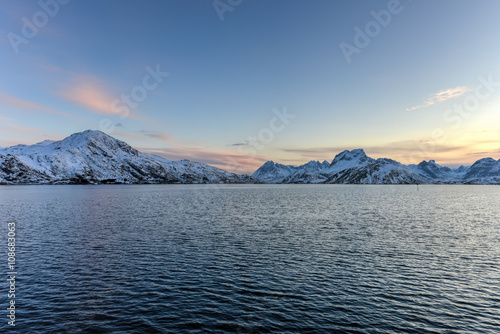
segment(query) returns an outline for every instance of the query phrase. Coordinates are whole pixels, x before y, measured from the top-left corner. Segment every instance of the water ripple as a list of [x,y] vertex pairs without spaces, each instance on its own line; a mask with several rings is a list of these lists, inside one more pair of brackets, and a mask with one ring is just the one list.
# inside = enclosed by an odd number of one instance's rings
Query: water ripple
[[[6,222],[15,220],[18,231],[18,293],[16,297],[18,328],[23,333],[392,333],[499,333],[500,323],[500,228],[500,188],[491,186],[422,186],[418,192],[411,186],[390,186],[294,185],[202,186],[150,185],[146,186],[18,186],[0,188],[0,209]],[[5,294],[0,294],[0,305],[6,305]],[[0,331],[8,326],[2,321]]]

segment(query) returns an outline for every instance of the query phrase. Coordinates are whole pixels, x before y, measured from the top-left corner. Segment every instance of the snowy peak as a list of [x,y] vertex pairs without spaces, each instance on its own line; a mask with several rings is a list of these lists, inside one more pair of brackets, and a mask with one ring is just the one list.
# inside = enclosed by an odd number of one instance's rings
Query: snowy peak
[[261,166],[257,171],[252,174],[252,177],[261,182],[272,183],[304,183],[304,179],[314,183],[316,179],[316,175],[322,172],[328,168],[329,164],[327,161],[322,162],[316,161],[309,161],[308,163],[298,166],[284,165],[268,161]]
[[275,183],[281,182],[285,178],[294,172],[298,168],[296,167],[287,165],[277,164],[272,161],[268,161],[252,174],[252,177],[262,182]]
[[93,148],[96,150],[106,151],[109,153],[114,152],[125,151],[125,152],[137,155],[138,151],[134,149],[127,144],[108,135],[98,130],[87,130],[82,132],[73,134],[59,142],[52,143],[55,147],[62,148],[68,147],[75,148],[80,148],[84,147],[89,149]]
[[471,179],[484,178],[488,178],[495,177],[500,178],[500,158],[498,161],[491,158],[484,158],[475,162],[469,169],[465,177]]
[[32,146],[46,146],[51,144],[55,142],[54,140],[45,140],[43,141],[35,144]]
[[75,133],[71,135],[59,142],[61,146],[69,146],[76,147],[88,145],[90,143],[94,143],[98,142],[105,143],[116,141],[116,139],[100,131],[96,130],[86,130],[86,131]]
[[366,154],[363,149],[355,149],[351,151],[347,150],[346,150],[336,155],[331,164],[330,163],[330,167],[338,165],[345,162],[351,162],[355,163],[355,162],[359,163],[368,161],[370,158]]
[[367,164],[375,161],[375,160],[367,156],[363,149],[356,149],[351,151],[346,150],[336,155],[332,162],[329,166],[329,171],[332,173],[339,172],[346,169],[356,167],[362,165],[367,165]]
[[452,170],[448,167],[443,167],[436,163],[435,160],[426,161],[424,160],[416,166],[415,171],[424,176],[432,179],[443,178],[453,178],[452,174]]

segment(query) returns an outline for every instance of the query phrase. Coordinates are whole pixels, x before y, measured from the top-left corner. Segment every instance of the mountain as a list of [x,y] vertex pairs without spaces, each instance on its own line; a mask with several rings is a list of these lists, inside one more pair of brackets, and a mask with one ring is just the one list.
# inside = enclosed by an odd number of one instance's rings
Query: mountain
[[444,167],[437,164],[433,159],[429,161],[423,161],[417,165],[410,165],[409,167],[417,173],[427,178],[437,180],[447,180],[449,181],[462,179],[465,175],[468,169],[462,165],[460,168],[454,170],[448,167]]
[[185,160],[175,162],[150,154],[141,152],[133,148],[124,142],[116,139],[100,131],[87,130],[83,132],[76,133],[60,141],[51,141],[47,140],[33,145],[21,145],[0,149],[0,184],[77,183],[244,183],[255,182],[252,178],[246,175],[238,175],[204,164]]
[[377,184],[500,184],[500,161],[489,158],[480,159],[468,167],[462,166],[455,169],[441,166],[433,160],[423,161],[417,165],[405,165],[393,160],[384,158],[376,159],[367,156],[363,149],[346,150],[336,155],[330,164],[328,161],[312,161],[300,166],[285,165],[269,161],[263,164],[252,176],[235,174],[201,163],[184,160],[175,162],[150,154],[141,152],[133,148],[126,143],[99,131],[87,130],[70,136],[60,141],[47,140],[33,145],[19,145],[0,149],[0,184],[35,184],[126,183],[308,183]]
[[[330,164],[325,160],[322,164],[318,161],[311,161],[301,166],[293,166],[274,163],[273,161],[268,161],[255,172],[251,175],[255,179],[265,183],[316,183],[311,181],[308,176],[312,176],[316,177],[318,173],[327,169]],[[303,182],[303,180],[308,180],[312,182]]]
[[269,183],[280,183],[288,176],[292,174],[297,170],[303,166],[296,167],[282,164],[277,164],[272,161],[268,161],[257,170],[257,171],[253,173],[252,177],[259,180],[260,182]]
[[336,155],[330,164],[326,162],[311,161],[306,164],[298,166],[283,165],[268,161],[251,176],[260,182],[273,183],[321,183],[364,184],[500,184],[500,160],[497,161],[491,158],[481,159],[469,167],[460,166],[456,169],[440,166],[434,160],[423,161],[417,165],[405,165],[393,160],[385,158],[375,159],[368,157],[363,149],[346,150]]

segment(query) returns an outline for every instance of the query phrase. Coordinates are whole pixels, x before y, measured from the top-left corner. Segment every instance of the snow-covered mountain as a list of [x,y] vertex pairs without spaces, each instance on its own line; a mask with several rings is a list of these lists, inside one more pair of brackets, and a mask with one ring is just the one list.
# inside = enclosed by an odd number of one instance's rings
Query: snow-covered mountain
[[340,153],[333,159],[332,163],[313,161],[300,166],[293,166],[277,164],[273,162],[267,162],[251,176],[260,182],[273,183],[331,183],[354,184],[427,184],[439,183],[462,184],[500,184],[500,160],[497,161],[491,158],[481,159],[469,167],[462,166],[455,169],[438,165],[434,160],[424,161],[417,165],[404,165],[394,160],[383,158],[375,159],[368,157],[362,149],[356,149],[351,151],[347,150]]
[[434,183],[455,184],[500,184],[500,161],[489,158],[479,160],[469,167],[462,166],[456,169],[440,166],[434,160],[423,161],[417,165],[404,165],[394,160],[382,158],[376,159],[367,156],[362,149],[347,150],[337,154],[330,164],[328,161],[312,161],[300,166],[285,165],[268,161],[250,176],[233,174],[205,164],[186,160],[174,162],[151,154],[140,152],[125,143],[99,131],[88,130],[83,132],[74,134],[60,141],[47,140],[33,145],[19,145],[0,149],[0,184],[91,183],[252,183],[256,182],[269,183],[333,183],[366,184],[430,184]]
[[246,175],[238,175],[204,164],[185,160],[176,162],[170,161],[155,155],[140,152],[125,143],[99,131],[88,130],[83,132],[76,133],[60,141],[51,141],[47,140],[33,145],[21,145],[0,149],[0,184],[70,183],[242,183],[255,182],[252,178]]

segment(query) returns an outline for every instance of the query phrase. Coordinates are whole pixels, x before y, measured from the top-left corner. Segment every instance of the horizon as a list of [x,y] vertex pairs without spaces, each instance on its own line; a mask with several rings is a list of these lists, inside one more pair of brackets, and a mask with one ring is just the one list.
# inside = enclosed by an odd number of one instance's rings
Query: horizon
[[236,173],[251,173],[268,161],[297,166],[316,159],[331,161],[335,152],[362,148],[368,156],[393,159],[407,165],[431,160],[451,168],[471,164],[482,158],[500,159],[500,53],[497,13],[500,3],[490,0],[480,3],[447,0],[437,3],[413,2],[409,0],[342,2],[319,1],[314,3],[277,1],[237,1],[218,8],[215,1],[125,3],[114,0],[106,2],[90,1],[83,2],[57,0],[23,1],[6,0],[0,4],[0,50],[4,56],[0,81],[0,147],[62,139],[83,129],[98,129],[140,150],[175,161],[186,159],[200,162]]

